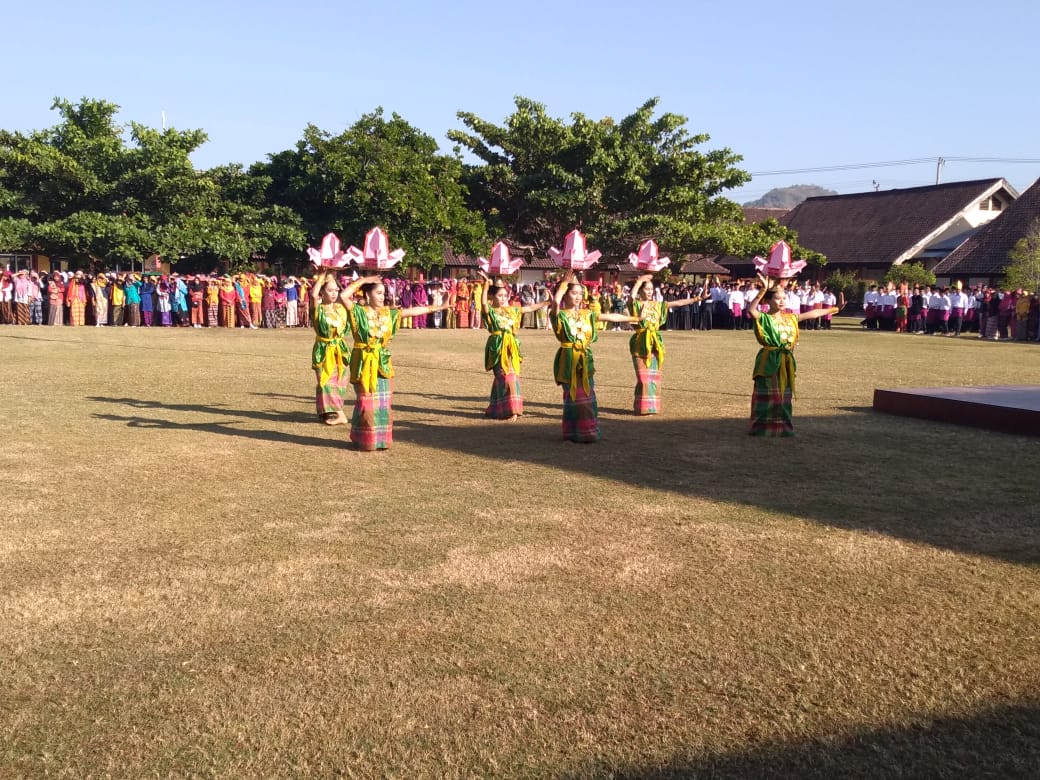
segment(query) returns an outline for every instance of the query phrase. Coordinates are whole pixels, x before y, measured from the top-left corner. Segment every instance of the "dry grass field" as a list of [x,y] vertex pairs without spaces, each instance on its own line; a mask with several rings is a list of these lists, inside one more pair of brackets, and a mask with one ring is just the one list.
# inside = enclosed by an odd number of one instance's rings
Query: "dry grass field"
[[526,416],[516,423],[489,423],[481,417],[491,381],[482,370],[482,334],[474,331],[403,331],[396,339],[395,445],[389,452],[359,453],[346,447],[347,430],[319,425],[314,416],[309,332],[5,327],[0,332],[0,464],[4,506],[0,536],[0,777],[556,777],[1036,777],[1040,761],[1040,440],[877,414],[869,408],[875,386],[1038,383],[1040,346],[866,333],[847,324],[831,332],[806,333],[800,345],[794,440],[760,440],[745,435],[755,346],[748,332],[666,333],[664,415],[633,418],[627,334],[604,332],[595,350],[603,441],[583,446],[559,441],[559,392],[550,379],[554,341],[544,331],[523,334]]

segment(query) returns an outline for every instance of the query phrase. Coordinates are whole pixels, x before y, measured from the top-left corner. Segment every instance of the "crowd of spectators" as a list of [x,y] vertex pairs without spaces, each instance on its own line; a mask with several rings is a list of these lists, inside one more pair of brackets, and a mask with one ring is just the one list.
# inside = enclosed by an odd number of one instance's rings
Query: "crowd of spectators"
[[870,330],[957,337],[963,334],[975,334],[980,338],[992,340],[1040,341],[1040,297],[1022,289],[1012,290],[979,285],[965,290],[961,286],[943,287],[917,286],[898,289],[892,284],[879,286],[871,285],[864,295],[864,318],[861,325]]
[[[118,326],[278,328],[309,327],[309,278],[250,273],[217,275],[60,272],[4,271],[0,277],[0,323],[23,324]],[[702,284],[668,283],[654,287],[654,297],[662,302],[694,298],[694,303],[669,309],[665,330],[751,329],[754,323],[748,308],[759,292],[758,283],[724,282],[712,279]],[[450,305],[447,311],[404,319],[402,328],[481,328],[481,278],[414,280],[392,277],[385,280],[387,303],[401,307]],[[629,311],[632,290],[628,284],[587,282],[588,304],[599,312],[619,314]],[[844,304],[844,300],[816,284],[807,283],[788,289],[787,306],[794,314]],[[514,305],[527,306],[551,299],[552,281],[512,285]],[[521,328],[549,328],[549,323],[544,310],[523,314]],[[831,317],[824,317],[806,326],[829,328]]]

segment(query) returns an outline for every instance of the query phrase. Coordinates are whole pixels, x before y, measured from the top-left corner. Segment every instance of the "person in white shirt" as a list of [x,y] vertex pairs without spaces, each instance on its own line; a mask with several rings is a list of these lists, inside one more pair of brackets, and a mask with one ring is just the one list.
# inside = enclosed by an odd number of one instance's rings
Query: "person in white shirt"
[[952,303],[946,288],[942,288],[939,292],[937,296],[939,300],[939,319],[937,323],[937,328],[943,336],[949,335],[949,320],[951,315]]
[[793,287],[787,292],[785,306],[785,311],[796,315],[800,314],[802,309],[801,290],[797,287]]
[[751,310],[758,296],[759,288],[754,284],[749,284],[745,286],[744,295],[744,310],[745,314],[744,319],[744,329],[753,329],[754,325],[754,321]]
[[731,284],[727,291],[726,304],[730,317],[730,329],[737,329],[741,328],[741,322],[744,311],[745,297],[736,284]]
[[927,315],[927,333],[934,336],[940,329],[940,324],[942,320],[942,296],[936,291],[932,291],[931,288],[926,288],[925,297],[928,314]]
[[951,306],[949,318],[949,329],[951,334],[955,336],[959,336],[963,330],[964,316],[969,304],[967,302],[969,297],[961,289],[953,288],[949,294],[949,298]]
[[[822,293],[823,301],[823,307],[828,309],[838,307],[838,299],[829,287],[824,289]],[[832,315],[828,314],[821,319],[822,329],[831,330],[831,325]]]
[[863,301],[865,317],[861,324],[869,330],[875,330],[878,328],[877,309],[877,303],[879,295],[876,285],[870,285],[869,289],[864,293]]
[[701,311],[700,330],[713,330],[714,318],[716,314],[720,313],[720,309],[724,309],[725,291],[717,279],[712,279],[709,283],[710,300],[703,301]]

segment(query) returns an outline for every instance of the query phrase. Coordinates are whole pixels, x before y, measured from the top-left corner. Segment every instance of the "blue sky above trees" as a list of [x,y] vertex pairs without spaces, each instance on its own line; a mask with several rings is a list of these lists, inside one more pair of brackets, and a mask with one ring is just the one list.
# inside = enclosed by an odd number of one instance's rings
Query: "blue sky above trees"
[[[925,160],[899,166],[758,177],[729,196],[740,203],[776,187],[807,182],[846,192],[934,183],[937,156],[1035,160],[1039,106],[1030,99],[1033,45],[1040,4],[1011,0],[997,10],[975,4],[946,2],[843,4],[816,2],[706,5],[680,2],[528,2],[520,6],[477,2],[369,4],[358,6],[321,0],[296,6],[262,0],[246,5],[219,0],[152,5],[119,1],[96,6],[60,0],[44,4],[16,4],[4,13],[9,55],[2,126],[12,131],[50,127],[59,120],[49,109],[53,98],[101,98],[121,105],[120,120],[160,126],[164,110],[169,126],[204,129],[211,140],[192,156],[199,167],[255,162],[296,144],[308,122],[338,133],[378,106],[399,114],[449,149],[446,131],[462,127],[455,113],[464,110],[498,123],[511,112],[516,94],[541,101],[551,115],[624,116],[650,97],[660,96],[660,110],[688,116],[690,132],[710,134],[707,148],[730,147],[751,173],[898,160]],[[1021,191],[1040,175],[1039,163],[948,161],[942,172],[943,181],[1004,176]]]

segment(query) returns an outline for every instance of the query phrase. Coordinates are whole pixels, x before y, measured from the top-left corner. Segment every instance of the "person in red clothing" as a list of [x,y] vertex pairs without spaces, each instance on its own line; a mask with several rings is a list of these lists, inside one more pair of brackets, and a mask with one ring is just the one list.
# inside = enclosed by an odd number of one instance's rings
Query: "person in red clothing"
[[47,324],[50,325],[60,326],[64,324],[64,296],[65,290],[63,280],[59,272],[54,271],[49,274],[47,285],[47,297],[48,305]]

